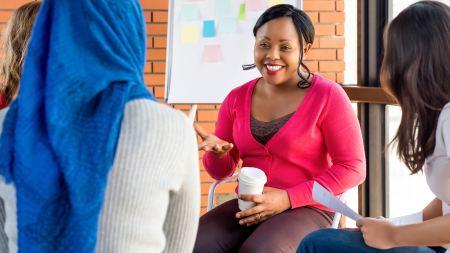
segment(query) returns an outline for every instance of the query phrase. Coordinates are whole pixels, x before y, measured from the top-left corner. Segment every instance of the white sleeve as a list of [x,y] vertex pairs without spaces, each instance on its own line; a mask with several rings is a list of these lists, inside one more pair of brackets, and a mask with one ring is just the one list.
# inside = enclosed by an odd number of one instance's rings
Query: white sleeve
[[199,166],[196,137],[191,123],[186,122],[186,134],[184,138],[180,140],[177,145],[181,145],[179,150],[180,154],[176,162],[177,169],[180,173],[184,172],[182,175],[182,183],[181,187],[178,191],[171,194],[169,206],[164,226],[164,231],[167,237],[166,249],[163,251],[169,253],[174,252],[181,253],[185,252],[188,253],[192,252],[197,234],[200,206],[200,191]]
[[442,126],[442,134],[444,142],[444,144],[447,156],[448,157],[450,158],[450,117],[448,117],[443,121]]

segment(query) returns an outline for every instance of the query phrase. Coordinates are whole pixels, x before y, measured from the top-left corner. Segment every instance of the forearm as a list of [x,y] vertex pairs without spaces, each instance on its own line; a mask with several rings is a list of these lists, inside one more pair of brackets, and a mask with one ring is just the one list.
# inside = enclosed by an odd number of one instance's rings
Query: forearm
[[204,154],[203,161],[204,167],[211,177],[218,180],[225,178],[232,175],[236,169],[237,163],[232,157],[230,153],[230,152],[221,157],[219,157],[211,152],[207,152]]
[[410,225],[400,226],[394,228],[394,239],[396,246],[441,246],[446,244],[450,244],[450,215],[446,215],[444,216],[438,217],[425,221],[422,223]]

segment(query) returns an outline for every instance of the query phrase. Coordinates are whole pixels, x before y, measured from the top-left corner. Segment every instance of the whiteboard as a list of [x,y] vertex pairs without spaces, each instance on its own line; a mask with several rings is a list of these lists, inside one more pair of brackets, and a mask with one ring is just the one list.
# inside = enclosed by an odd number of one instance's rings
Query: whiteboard
[[253,54],[254,38],[252,30],[259,16],[270,6],[280,3],[287,3],[298,7],[301,6],[301,0],[169,0],[168,42],[167,46],[165,99],[169,104],[185,103],[189,104],[208,103],[221,103],[227,94],[234,88],[261,75],[256,69],[244,71],[242,65],[253,63]]

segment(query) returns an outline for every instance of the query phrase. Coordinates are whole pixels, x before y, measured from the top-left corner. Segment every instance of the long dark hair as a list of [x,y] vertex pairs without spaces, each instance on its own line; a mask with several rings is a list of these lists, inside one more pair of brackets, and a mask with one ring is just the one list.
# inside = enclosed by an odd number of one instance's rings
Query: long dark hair
[[41,5],[41,1],[34,1],[23,5],[17,9],[9,20],[3,34],[3,46],[4,60],[2,65],[0,68],[0,78],[2,79],[3,85],[0,89],[8,103],[14,98],[19,88],[19,84],[26,51],[34,22],[36,16]]
[[[311,20],[307,14],[301,10],[291,5],[287,4],[278,4],[280,5],[275,5],[266,10],[258,19],[253,29],[253,33],[255,37],[259,28],[269,21],[279,18],[284,17],[290,17],[292,20],[297,31],[299,37],[301,52],[297,72],[301,80],[297,85],[300,88],[308,88],[311,84],[309,80],[311,73],[309,69],[303,62],[304,55],[303,50],[304,43],[312,44],[314,40],[315,30],[313,24]],[[301,73],[300,68],[303,67],[307,73],[306,77]]]
[[413,174],[421,171],[426,158],[433,153],[435,145],[435,135],[439,114],[442,109],[450,100],[450,7],[442,3],[433,1],[421,1],[410,6],[404,10],[391,22],[386,31],[385,38],[385,54],[381,68],[380,77],[383,87],[396,98],[402,109],[402,116],[400,125],[395,137],[391,143],[397,142],[397,154]]

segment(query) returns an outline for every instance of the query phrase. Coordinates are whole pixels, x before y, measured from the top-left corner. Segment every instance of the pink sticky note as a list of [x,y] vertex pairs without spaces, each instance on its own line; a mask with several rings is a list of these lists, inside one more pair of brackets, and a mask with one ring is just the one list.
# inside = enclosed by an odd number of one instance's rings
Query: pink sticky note
[[222,50],[220,45],[216,44],[214,45],[205,45],[204,48],[203,52],[202,59],[204,62],[213,63],[215,63],[223,61],[223,55]]
[[246,4],[248,12],[249,11],[255,11],[264,10],[266,8],[264,0],[246,0]]

